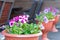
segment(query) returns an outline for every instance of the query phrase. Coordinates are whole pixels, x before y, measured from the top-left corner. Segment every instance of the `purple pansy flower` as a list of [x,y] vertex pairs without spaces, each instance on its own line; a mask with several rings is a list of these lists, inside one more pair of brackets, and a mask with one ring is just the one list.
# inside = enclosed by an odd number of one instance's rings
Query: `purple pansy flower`
[[23,19],[19,19],[19,20],[21,23],[25,23],[27,22]]
[[53,11],[53,7],[50,7],[50,11]]
[[21,15],[23,16],[19,16],[19,20],[21,23],[25,23],[29,21],[28,20],[29,15]]
[[44,13],[46,13],[51,12],[53,16],[55,16],[57,12],[58,14],[59,12],[59,10],[55,8],[52,7],[48,8],[49,7],[45,8]]
[[19,19],[22,19],[23,16],[21,15],[20,14]]
[[44,13],[48,13],[49,12],[47,8],[46,10],[45,8]]
[[52,15],[55,16],[56,14],[56,12],[52,12]]
[[44,13],[48,13],[50,10],[50,8],[45,8]]
[[26,23],[26,21],[24,20],[22,20],[21,23]]
[[40,26],[41,30],[44,30],[45,29],[42,23]]
[[11,28],[14,24],[15,22],[18,27],[19,25],[17,21],[21,21],[19,22],[24,23],[28,22],[28,17],[30,16],[26,15],[19,15],[21,16],[17,16],[10,20],[9,24]]
[[59,10],[56,8],[54,8],[54,11],[57,13],[59,13]]
[[9,24],[11,28],[14,24],[16,22],[14,20],[10,20]]
[[48,19],[45,15],[44,17],[44,22],[47,23],[50,21]]
[[19,19],[19,17],[17,16],[13,18],[14,21],[18,21]]
[[56,13],[59,13],[59,10],[55,8],[51,7],[50,8],[50,13],[51,11],[53,15],[56,15]]

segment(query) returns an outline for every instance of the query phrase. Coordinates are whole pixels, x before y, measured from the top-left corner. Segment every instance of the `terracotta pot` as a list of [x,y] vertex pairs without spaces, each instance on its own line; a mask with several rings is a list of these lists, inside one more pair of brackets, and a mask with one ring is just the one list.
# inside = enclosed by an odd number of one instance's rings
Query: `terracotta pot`
[[58,32],[58,31],[55,26],[59,20],[59,16],[58,15],[54,18],[56,19],[53,21],[53,27],[51,31],[54,32]]
[[[53,23],[54,19],[52,20],[51,20],[47,23],[44,22],[42,23],[45,29],[43,30],[42,31],[43,35],[42,33],[42,40],[49,40],[47,36],[48,32],[51,31],[52,27],[53,29]],[[37,25],[39,21],[36,20]]]
[[53,21],[49,21],[48,23],[43,22],[43,26],[46,28],[43,30],[42,29],[43,35],[42,36],[42,40],[49,40],[47,36],[48,32],[52,29],[53,25]]
[[56,16],[54,22],[55,25],[59,20],[59,16]]
[[40,38],[38,37],[42,35],[42,32],[38,33],[39,34],[35,34],[23,35],[19,35],[13,34],[9,34],[4,30],[3,32],[2,30],[2,34],[5,36],[5,40],[38,40]]

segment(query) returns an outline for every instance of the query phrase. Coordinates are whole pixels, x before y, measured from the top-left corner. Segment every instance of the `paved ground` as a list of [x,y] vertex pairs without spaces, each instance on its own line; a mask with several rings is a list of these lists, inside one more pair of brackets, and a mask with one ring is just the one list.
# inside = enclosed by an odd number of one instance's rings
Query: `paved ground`
[[[59,32],[55,33],[51,32],[48,34],[48,38],[51,40],[60,40],[60,28],[59,30],[58,28]],[[41,40],[41,39],[42,38],[38,39]]]
[[51,40],[60,40],[60,28],[59,30],[58,28],[59,32],[55,33],[50,32],[48,35],[48,36],[50,39]]

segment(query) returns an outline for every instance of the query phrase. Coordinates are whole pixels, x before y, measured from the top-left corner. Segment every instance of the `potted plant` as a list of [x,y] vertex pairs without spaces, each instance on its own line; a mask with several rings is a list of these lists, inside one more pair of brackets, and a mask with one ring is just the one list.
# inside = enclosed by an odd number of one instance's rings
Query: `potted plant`
[[42,34],[41,30],[39,25],[33,23],[29,24],[27,23],[28,21],[28,16],[24,15],[15,17],[11,20],[10,19],[9,26],[8,25],[4,31],[2,31],[2,33],[5,37],[5,40],[38,40],[39,36],[43,35]]
[[51,8],[47,8],[51,10],[49,11],[51,11],[53,15],[55,20],[52,22],[54,22],[53,25],[52,32],[58,32],[58,31],[55,26],[58,21],[59,21],[59,15],[60,17],[59,12],[59,10],[57,8],[49,7]]
[[51,31],[51,30],[53,27],[54,16],[53,16],[52,12],[47,9],[43,10],[45,11],[40,12],[40,15],[36,15],[36,20],[38,21],[38,25],[40,21],[44,27],[44,29],[42,31],[43,35],[42,33],[42,40],[49,40],[47,37],[48,32]]

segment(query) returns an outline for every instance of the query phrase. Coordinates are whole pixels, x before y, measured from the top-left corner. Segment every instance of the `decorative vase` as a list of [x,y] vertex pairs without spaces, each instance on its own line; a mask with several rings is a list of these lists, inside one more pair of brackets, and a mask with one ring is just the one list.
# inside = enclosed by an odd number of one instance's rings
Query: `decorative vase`
[[38,40],[40,38],[38,37],[42,35],[42,32],[38,33],[39,34],[34,34],[22,35],[13,34],[9,34],[4,30],[3,32],[2,30],[2,34],[5,36],[5,40]]
[[53,27],[51,31],[54,32],[58,32],[58,28],[57,30],[55,26],[59,20],[59,15],[57,15],[56,17],[55,15],[55,20],[53,22]]

